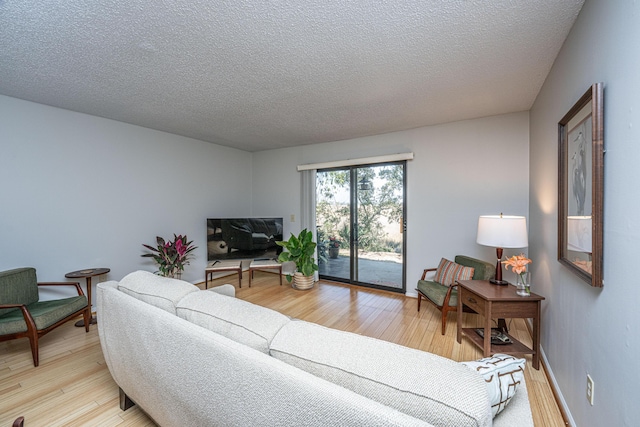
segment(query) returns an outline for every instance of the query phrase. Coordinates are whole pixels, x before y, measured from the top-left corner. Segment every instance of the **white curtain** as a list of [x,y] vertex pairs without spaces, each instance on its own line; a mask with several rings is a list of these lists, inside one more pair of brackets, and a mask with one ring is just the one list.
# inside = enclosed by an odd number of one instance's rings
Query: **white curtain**
[[[312,232],[314,241],[317,242],[316,217],[316,213],[315,209],[316,205],[316,170],[314,169],[301,171],[301,187],[302,191],[301,202],[301,216],[300,221],[301,225],[301,229],[306,229]],[[314,280],[318,280],[320,275],[316,272],[314,276]],[[318,258],[316,249],[315,259],[317,263]]]

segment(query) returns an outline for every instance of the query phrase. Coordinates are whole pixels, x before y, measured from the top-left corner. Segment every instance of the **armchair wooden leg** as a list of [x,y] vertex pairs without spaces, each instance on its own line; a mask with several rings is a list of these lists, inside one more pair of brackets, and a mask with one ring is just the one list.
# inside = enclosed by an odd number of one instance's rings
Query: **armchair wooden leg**
[[35,367],[39,366],[39,362],[38,333],[37,328],[35,322],[25,306],[21,306],[21,310],[27,326],[27,333],[26,335],[30,342],[30,344],[34,366]]
[[30,344],[32,355],[34,366],[34,367],[38,367],[39,365],[39,352],[38,339],[37,334],[35,335],[30,334],[28,337]]
[[418,298],[417,311],[420,312],[421,302],[422,296],[418,291]]
[[445,335],[446,327],[447,312],[448,311],[444,310],[442,312],[442,332],[441,330],[442,335]]

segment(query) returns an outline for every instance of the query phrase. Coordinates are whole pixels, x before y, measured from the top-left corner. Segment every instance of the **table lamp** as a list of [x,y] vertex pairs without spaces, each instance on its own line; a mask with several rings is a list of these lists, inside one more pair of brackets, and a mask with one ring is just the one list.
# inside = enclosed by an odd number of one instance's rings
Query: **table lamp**
[[491,246],[496,247],[497,262],[495,279],[489,281],[493,284],[502,285],[508,285],[507,281],[502,280],[502,268],[501,261],[504,248],[523,248],[528,246],[528,237],[526,225],[526,218],[522,216],[503,215],[502,213],[499,215],[483,215],[479,217],[477,236],[477,243],[486,246]]

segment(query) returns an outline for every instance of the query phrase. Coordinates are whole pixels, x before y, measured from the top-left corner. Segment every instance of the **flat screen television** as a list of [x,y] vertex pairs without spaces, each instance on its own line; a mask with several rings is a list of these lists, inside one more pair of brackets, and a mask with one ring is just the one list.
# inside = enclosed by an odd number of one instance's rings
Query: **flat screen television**
[[211,261],[231,259],[253,259],[260,258],[269,259],[276,258],[283,249],[274,242],[283,240],[283,218],[209,218],[207,222],[207,261]]

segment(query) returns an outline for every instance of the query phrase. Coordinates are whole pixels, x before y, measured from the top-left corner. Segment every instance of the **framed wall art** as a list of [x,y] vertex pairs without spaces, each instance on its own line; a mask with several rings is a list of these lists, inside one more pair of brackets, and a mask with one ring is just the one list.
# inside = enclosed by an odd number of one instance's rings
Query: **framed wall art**
[[603,287],[603,194],[604,188],[603,107],[603,83],[593,84],[560,121],[558,127],[559,152],[558,195],[558,261],[564,265],[592,286]]

